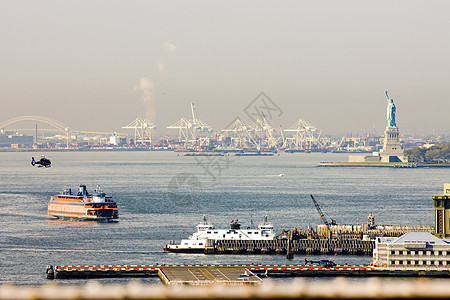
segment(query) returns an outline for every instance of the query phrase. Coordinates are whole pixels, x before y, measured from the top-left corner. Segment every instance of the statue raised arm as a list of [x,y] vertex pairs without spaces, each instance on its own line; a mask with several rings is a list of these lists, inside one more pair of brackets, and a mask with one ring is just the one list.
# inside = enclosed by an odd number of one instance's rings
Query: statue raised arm
[[395,118],[396,111],[396,107],[392,99],[389,98],[387,90],[385,90],[385,94],[388,101],[387,112],[387,118],[388,128],[397,128]]
[[391,99],[389,98],[387,88],[385,91],[385,95],[388,101]]

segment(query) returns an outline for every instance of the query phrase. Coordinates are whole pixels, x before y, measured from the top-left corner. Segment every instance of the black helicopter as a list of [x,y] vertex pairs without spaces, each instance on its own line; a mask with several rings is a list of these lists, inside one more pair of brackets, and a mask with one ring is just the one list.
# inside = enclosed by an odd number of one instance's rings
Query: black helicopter
[[330,267],[334,267],[337,265],[333,261],[324,259],[324,260],[315,261],[309,260],[305,257],[305,264],[308,265],[306,264],[320,265],[328,268]]
[[43,154],[40,159],[41,160],[36,160],[34,159],[36,158],[32,157],[31,165],[33,166],[37,165],[39,167],[47,167],[45,168],[51,167],[51,162],[48,158],[47,160]]

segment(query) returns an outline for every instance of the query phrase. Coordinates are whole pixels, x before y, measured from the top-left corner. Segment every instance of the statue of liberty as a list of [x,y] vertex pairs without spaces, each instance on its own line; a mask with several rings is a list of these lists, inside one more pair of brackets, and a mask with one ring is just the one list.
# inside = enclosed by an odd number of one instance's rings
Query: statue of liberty
[[387,118],[388,128],[397,128],[395,119],[396,107],[392,99],[389,98],[387,90],[385,90],[385,94],[388,101],[387,112]]

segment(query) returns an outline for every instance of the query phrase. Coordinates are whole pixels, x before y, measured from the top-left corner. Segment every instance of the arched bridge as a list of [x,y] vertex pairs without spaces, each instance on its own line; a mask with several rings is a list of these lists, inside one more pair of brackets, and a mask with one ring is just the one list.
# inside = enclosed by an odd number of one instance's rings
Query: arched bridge
[[51,126],[57,130],[63,132],[66,136],[68,138],[70,134],[89,134],[110,135],[112,132],[103,132],[91,131],[75,130],[70,128],[65,124],[57,120],[41,116],[19,116],[0,123],[0,131],[13,124],[24,121],[33,121],[42,122],[47,124]]
[[59,131],[63,132],[67,135],[69,134],[70,128],[66,125],[56,120],[50,118],[39,116],[21,116],[13,118],[12,118],[8,120],[1,123],[0,124],[0,129],[3,129],[10,125],[20,122],[25,121],[36,121],[45,123],[53,127]]

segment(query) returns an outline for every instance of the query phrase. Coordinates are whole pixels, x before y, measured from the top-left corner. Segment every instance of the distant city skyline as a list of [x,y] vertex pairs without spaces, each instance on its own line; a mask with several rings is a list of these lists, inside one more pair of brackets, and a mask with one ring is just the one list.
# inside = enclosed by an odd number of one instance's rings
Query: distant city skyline
[[397,124],[402,134],[449,133],[450,90],[447,83],[450,76],[450,41],[448,37],[450,1],[380,1],[374,2],[348,1],[226,1],[61,1],[1,1],[0,6],[1,33],[0,77],[2,81],[0,122],[23,115],[39,115],[58,120],[77,130],[123,132],[121,128],[138,117],[150,119],[161,133],[175,132],[165,128],[183,117],[191,118],[190,103],[194,101],[200,119],[218,131],[223,129],[237,117],[251,124],[251,119],[245,110],[262,91],[279,107],[282,113],[271,116],[270,122],[278,131],[280,124],[284,130],[302,118],[323,131],[325,135],[368,132],[382,135],[386,125],[386,100],[383,92],[387,89],[397,108]]

